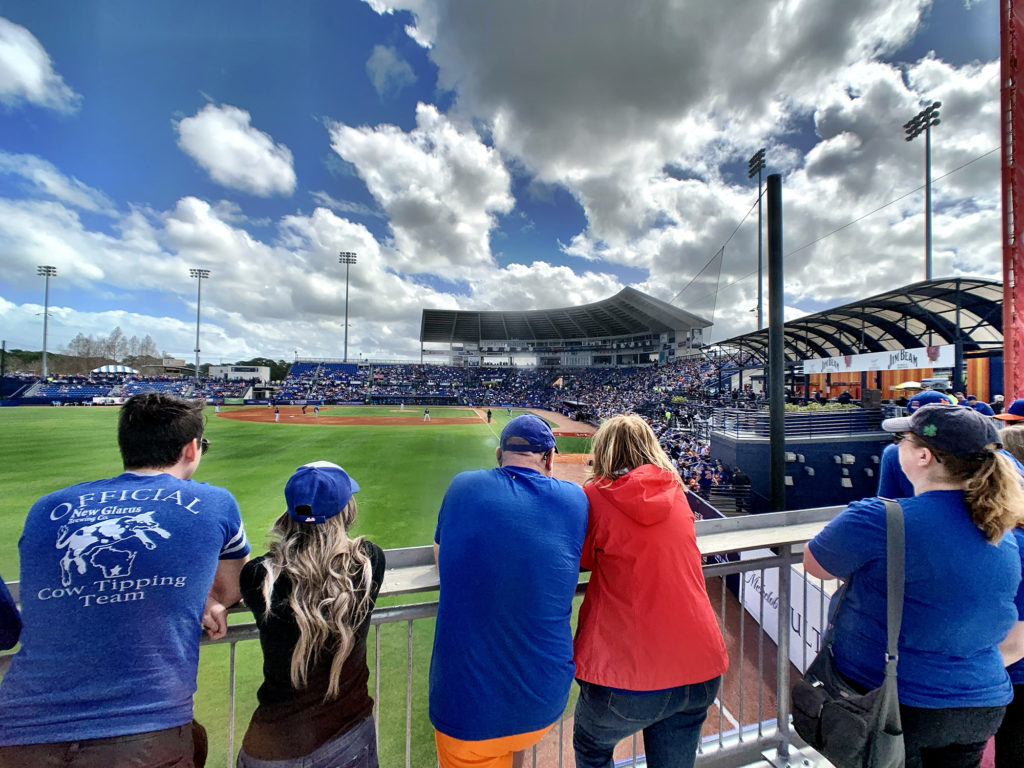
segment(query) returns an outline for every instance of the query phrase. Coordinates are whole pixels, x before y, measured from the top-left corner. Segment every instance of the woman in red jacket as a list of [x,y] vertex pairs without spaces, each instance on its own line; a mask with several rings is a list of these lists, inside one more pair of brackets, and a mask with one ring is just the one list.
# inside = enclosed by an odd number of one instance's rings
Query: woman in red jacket
[[575,709],[574,742],[577,768],[611,768],[614,745],[642,728],[647,765],[653,768],[692,766],[708,707],[713,703],[728,661],[722,634],[707,595],[695,533],[694,516],[686,500],[681,480],[648,424],[636,415],[619,415],[605,422],[593,438],[593,476],[583,488],[591,505],[580,567],[593,571],[580,612],[575,641],[576,676],[582,690]]

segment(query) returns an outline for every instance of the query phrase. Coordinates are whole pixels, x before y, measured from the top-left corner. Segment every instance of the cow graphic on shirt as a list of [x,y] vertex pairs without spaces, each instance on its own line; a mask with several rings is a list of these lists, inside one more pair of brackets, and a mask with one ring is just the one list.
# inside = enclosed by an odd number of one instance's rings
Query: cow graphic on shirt
[[100,569],[106,578],[129,575],[136,553],[128,549],[119,549],[115,545],[135,538],[148,550],[155,549],[156,544],[149,536],[153,534],[167,540],[171,535],[153,520],[153,511],[132,516],[104,520],[73,530],[66,525],[60,527],[55,547],[59,549],[66,549],[60,561],[62,585],[66,587],[72,584],[72,567],[80,575],[85,575],[89,563]]

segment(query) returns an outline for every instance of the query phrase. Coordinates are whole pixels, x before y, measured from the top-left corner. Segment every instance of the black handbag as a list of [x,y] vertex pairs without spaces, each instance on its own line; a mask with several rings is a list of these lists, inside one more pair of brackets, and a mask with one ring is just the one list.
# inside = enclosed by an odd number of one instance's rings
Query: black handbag
[[834,619],[838,615],[848,582],[839,589],[821,650],[792,690],[792,714],[794,730],[808,743],[839,768],[903,768],[905,761],[904,741],[900,718],[897,683],[898,641],[902,620],[904,589],[904,524],[901,507],[894,501],[884,499],[886,507],[887,539],[887,647],[884,678],[881,686],[865,693],[853,687],[840,673],[835,664],[832,649]]

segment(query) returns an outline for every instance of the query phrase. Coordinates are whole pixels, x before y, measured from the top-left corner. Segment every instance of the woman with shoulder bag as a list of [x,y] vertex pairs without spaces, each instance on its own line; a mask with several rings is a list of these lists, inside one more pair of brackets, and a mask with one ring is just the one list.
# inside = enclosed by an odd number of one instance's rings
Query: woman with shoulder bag
[[[882,428],[895,434],[901,466],[914,487],[915,496],[901,500],[905,533],[905,579],[902,626],[898,651],[898,688],[907,768],[977,768],[987,740],[997,731],[1012,693],[999,645],[1018,620],[1014,600],[1021,578],[1021,562],[1010,532],[1024,503],[1019,477],[1006,457],[998,453],[999,435],[990,419],[969,408],[936,404],[923,406],[910,417],[884,420]],[[886,519],[884,503],[877,498],[852,503],[809,542],[804,554],[804,568],[812,577],[848,579],[845,599],[834,618],[833,652],[836,667],[855,688],[872,689],[881,685],[886,653]]]
[[580,611],[574,646],[577,679],[581,690],[575,711],[573,739],[577,768],[611,768],[615,744],[642,729],[647,766],[654,768],[693,766],[702,727],[728,664],[723,638],[707,594],[695,533],[694,518],[678,475],[647,422],[635,415],[618,415],[605,422],[593,438],[593,476],[584,486],[590,507],[580,567],[593,571]]
[[378,768],[373,701],[367,691],[366,641],[371,613],[383,579],[385,560],[382,550],[370,541],[347,535],[357,513],[354,495],[360,487],[340,466],[322,460],[298,468],[285,487],[287,511],[274,522],[269,553],[246,564],[241,575],[241,590],[246,603],[254,613],[264,657],[264,681],[258,692],[259,705],[253,715],[236,764],[241,768]]

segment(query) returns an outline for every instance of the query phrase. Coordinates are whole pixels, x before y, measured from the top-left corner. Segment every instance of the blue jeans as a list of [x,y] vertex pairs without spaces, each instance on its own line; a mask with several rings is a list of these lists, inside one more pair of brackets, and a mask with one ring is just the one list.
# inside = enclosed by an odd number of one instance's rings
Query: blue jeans
[[703,724],[721,683],[721,676],[707,681],[653,693],[623,694],[603,686],[580,681],[581,692],[575,710],[573,741],[577,768],[613,768],[613,749],[619,741],[643,730],[646,759],[649,768],[692,768]]
[[261,760],[247,755],[243,750],[239,752],[235,768],[378,768],[377,746],[374,721],[372,716],[367,718],[358,725],[338,737],[327,742],[308,755],[285,760]]

